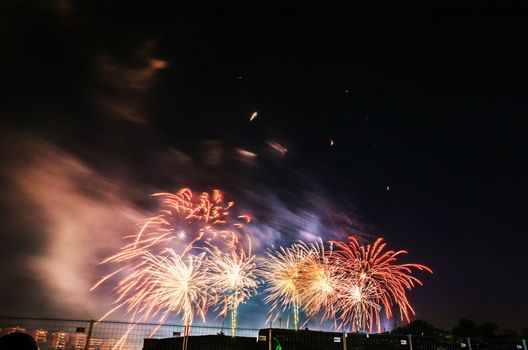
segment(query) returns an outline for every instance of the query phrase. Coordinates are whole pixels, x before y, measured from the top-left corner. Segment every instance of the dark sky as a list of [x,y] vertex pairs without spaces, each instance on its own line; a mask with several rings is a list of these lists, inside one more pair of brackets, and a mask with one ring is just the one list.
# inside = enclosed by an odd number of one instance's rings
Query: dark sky
[[[61,221],[60,208],[87,198],[103,205],[146,208],[142,200],[153,189],[169,190],[188,185],[204,188],[222,187],[249,207],[255,217],[286,236],[288,229],[268,217],[275,213],[268,208],[278,202],[292,213],[308,212],[319,217],[325,232],[342,231],[385,237],[393,248],[410,250],[409,260],[426,264],[434,270],[433,276],[422,276],[426,285],[409,294],[419,318],[450,328],[458,317],[496,321],[502,328],[528,327],[526,204],[527,152],[524,122],[528,109],[526,36],[528,19],[526,10],[507,3],[497,8],[475,2],[434,8],[367,6],[347,8],[246,8],[191,11],[148,2],[140,9],[124,2],[56,0],[7,6],[0,13],[1,134],[2,188],[2,284],[16,280],[14,286],[1,291],[0,306],[11,298],[31,306],[42,283],[26,266],[50,249],[41,249],[55,219]],[[39,175],[84,182],[73,196],[64,195],[60,184],[49,194],[31,189],[51,189]],[[256,164],[244,165],[231,154],[240,148],[258,154]],[[268,142],[278,142],[289,150],[282,158],[271,151]],[[19,179],[33,170],[37,171],[31,184]],[[15,315],[19,309],[11,304],[5,309]],[[259,112],[254,122],[247,121],[254,110]],[[216,150],[223,155],[220,162],[212,155]],[[33,310],[21,307],[20,313],[30,314]],[[116,195],[108,200],[106,188]],[[22,275],[13,275],[15,265]],[[47,306],[35,312],[47,313]],[[53,201],[55,195],[65,200]]]

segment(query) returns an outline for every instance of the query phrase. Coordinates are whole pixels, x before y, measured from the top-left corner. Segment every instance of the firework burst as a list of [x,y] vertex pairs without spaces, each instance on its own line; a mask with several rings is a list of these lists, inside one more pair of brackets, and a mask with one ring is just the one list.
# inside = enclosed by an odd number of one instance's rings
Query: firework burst
[[242,245],[228,251],[224,252],[214,245],[206,249],[207,255],[207,264],[210,275],[210,280],[211,286],[214,286],[223,297],[222,308],[220,314],[225,318],[229,310],[231,313],[231,325],[232,331],[231,335],[235,337],[236,328],[237,312],[239,305],[255,294],[259,281],[256,275],[256,265],[254,261],[255,257],[251,251],[251,240],[246,253]]
[[204,192],[197,196],[188,188],[184,188],[175,193],[156,193],[152,195],[160,200],[161,207],[155,215],[146,219],[140,225],[136,234],[125,237],[130,241],[118,253],[104,260],[103,263],[119,263],[133,259],[149,252],[155,255],[159,253],[169,246],[173,248],[177,246],[181,248],[183,254],[190,250],[199,242],[213,242],[218,245],[223,245],[233,248],[238,242],[238,230],[242,229],[244,223],[250,222],[250,217],[246,215],[240,215],[236,219],[232,219],[229,211],[234,205],[234,201],[225,202],[223,194],[220,190],[214,190],[211,194]]
[[352,331],[376,330],[381,331],[380,313],[383,308],[388,319],[393,316],[393,305],[398,307],[402,321],[410,322],[409,311],[414,315],[414,311],[405,293],[417,285],[422,285],[421,281],[412,275],[412,269],[423,270],[432,273],[432,269],[420,264],[397,264],[397,256],[408,253],[403,250],[399,251],[385,250],[386,246],[382,238],[377,239],[374,244],[360,245],[356,237],[349,237],[349,242],[334,242],[336,248],[331,258],[338,281],[334,304],[340,315],[341,326],[351,325]]
[[157,317],[160,325],[153,330],[150,336],[154,335],[162,324],[173,314],[181,314],[186,336],[188,336],[191,325],[196,315],[200,316],[204,322],[208,307],[212,305],[216,298],[215,291],[210,288],[209,276],[205,262],[205,253],[194,255],[189,253],[184,256],[179,255],[172,249],[166,249],[162,255],[154,255],[147,251],[143,254],[137,265],[124,267],[104,278],[92,288],[93,289],[110,277],[126,269],[130,273],[120,281],[115,289],[116,293],[115,307],[100,318],[100,322],[120,308],[125,310],[125,315],[129,315],[131,323],[124,334],[112,349],[122,349],[130,332],[135,328],[138,322],[143,322],[151,318]]
[[[148,252],[142,256],[142,260],[136,267],[131,274],[121,280],[116,289],[117,295],[116,303],[120,303],[117,308],[124,307],[127,313],[132,314],[132,320],[143,321],[158,316],[161,323],[165,322],[171,313],[182,314],[182,321],[185,326],[192,324],[195,315],[199,315],[204,320],[208,308],[214,300],[214,296],[211,292],[208,274],[205,268],[205,253],[197,255],[188,254],[184,256],[178,255],[173,249],[167,249],[164,255],[154,255]],[[103,319],[116,309],[114,309],[101,318]]]
[[322,319],[328,318],[332,318],[334,314],[334,309],[333,300],[334,300],[338,282],[339,281],[330,262],[332,250],[332,246],[330,246],[330,250],[326,251],[322,241],[317,242],[319,243],[306,245],[303,243],[297,243],[303,245],[308,253],[304,261],[298,284],[300,292],[299,296],[301,304],[308,317],[313,317],[321,311],[323,312]]
[[301,280],[305,267],[305,263],[312,253],[309,247],[302,243],[295,243],[290,247],[285,248],[281,247],[276,251],[267,250],[267,258],[263,262],[263,270],[262,274],[267,283],[266,291],[268,294],[264,299],[266,303],[272,302],[269,320],[276,320],[279,315],[280,311],[284,311],[293,306],[293,312],[294,328],[297,330],[299,326],[299,319],[301,307],[301,298],[300,294]]
[[[152,195],[161,199],[162,207],[155,218],[160,218],[164,220],[156,220],[152,224],[148,223],[147,227],[149,231],[163,235],[167,230],[180,239],[188,239],[187,235],[191,235],[191,245],[197,241],[201,240],[210,241],[216,240],[216,244],[221,243],[226,243],[233,247],[238,242],[238,238],[236,230],[242,228],[242,221],[249,222],[251,217],[244,215],[238,216],[236,222],[231,218],[229,210],[236,204],[232,201],[225,202],[223,193],[219,190],[214,190],[211,194],[204,192],[197,196],[193,195],[192,191],[188,188],[184,188],[175,193],[157,193]],[[189,231],[184,226],[198,222],[199,226]],[[137,242],[145,230],[143,228],[136,237]]]

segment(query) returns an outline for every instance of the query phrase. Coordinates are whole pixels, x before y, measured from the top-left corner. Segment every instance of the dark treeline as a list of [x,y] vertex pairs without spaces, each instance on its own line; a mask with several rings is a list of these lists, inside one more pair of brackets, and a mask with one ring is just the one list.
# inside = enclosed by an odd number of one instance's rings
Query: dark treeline
[[485,322],[480,325],[473,321],[465,318],[460,318],[457,324],[451,329],[440,329],[425,321],[421,320],[415,320],[408,324],[395,329],[390,333],[395,334],[405,334],[431,336],[439,336],[449,338],[463,338],[467,337],[474,338],[519,338],[528,339],[528,328],[523,328],[521,331],[509,329],[499,329],[498,325],[492,322]]

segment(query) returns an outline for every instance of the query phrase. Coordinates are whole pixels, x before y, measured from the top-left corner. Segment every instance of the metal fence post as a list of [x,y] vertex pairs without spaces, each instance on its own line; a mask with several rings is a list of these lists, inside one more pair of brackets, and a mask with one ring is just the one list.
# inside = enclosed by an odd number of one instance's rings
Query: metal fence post
[[84,350],[88,350],[92,334],[93,326],[95,321],[94,320],[90,320],[90,323],[88,333],[86,340],[85,346]]
[[188,345],[188,341],[190,333],[190,325],[186,325],[185,327],[184,325],[184,337],[182,341],[182,350],[186,350]]
[[409,348],[409,350],[413,350],[412,339],[412,335],[410,334],[408,334]]
[[523,348],[524,350],[528,350],[527,348],[527,344],[525,339],[522,339]]
[[268,341],[269,345],[268,349],[271,350],[272,350],[272,338],[271,323],[270,325],[268,337]]
[[467,336],[468,350],[472,350],[471,339],[468,337]]

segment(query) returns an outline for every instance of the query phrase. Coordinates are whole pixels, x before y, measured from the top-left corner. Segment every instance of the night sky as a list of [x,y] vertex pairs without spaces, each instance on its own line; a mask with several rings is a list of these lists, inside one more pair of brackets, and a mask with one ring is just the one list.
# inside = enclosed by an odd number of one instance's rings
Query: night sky
[[[86,292],[101,274],[96,263],[116,249],[120,238],[154,207],[148,194],[190,186],[200,192],[219,187],[243,209],[255,217],[255,228],[264,243],[287,243],[311,233],[331,240],[355,233],[367,241],[382,235],[393,249],[408,249],[406,261],[424,263],[434,269],[434,275],[420,274],[426,285],[409,293],[418,317],[439,326],[451,327],[459,317],[496,322],[504,329],[528,327],[526,200],[527,191],[526,130],[522,121],[528,113],[526,36],[528,23],[527,10],[505,3],[500,7],[471,4],[436,7],[359,6],[350,8],[286,8],[266,9],[254,6],[193,11],[152,3],[137,8],[125,2],[55,0],[5,5],[0,14],[1,55],[0,134],[0,314],[97,318],[108,304],[104,295]],[[251,315],[244,316],[241,308],[241,322],[253,327]],[[269,145],[278,143],[287,149],[284,155]],[[248,118],[257,110],[258,116],[251,123]]]

